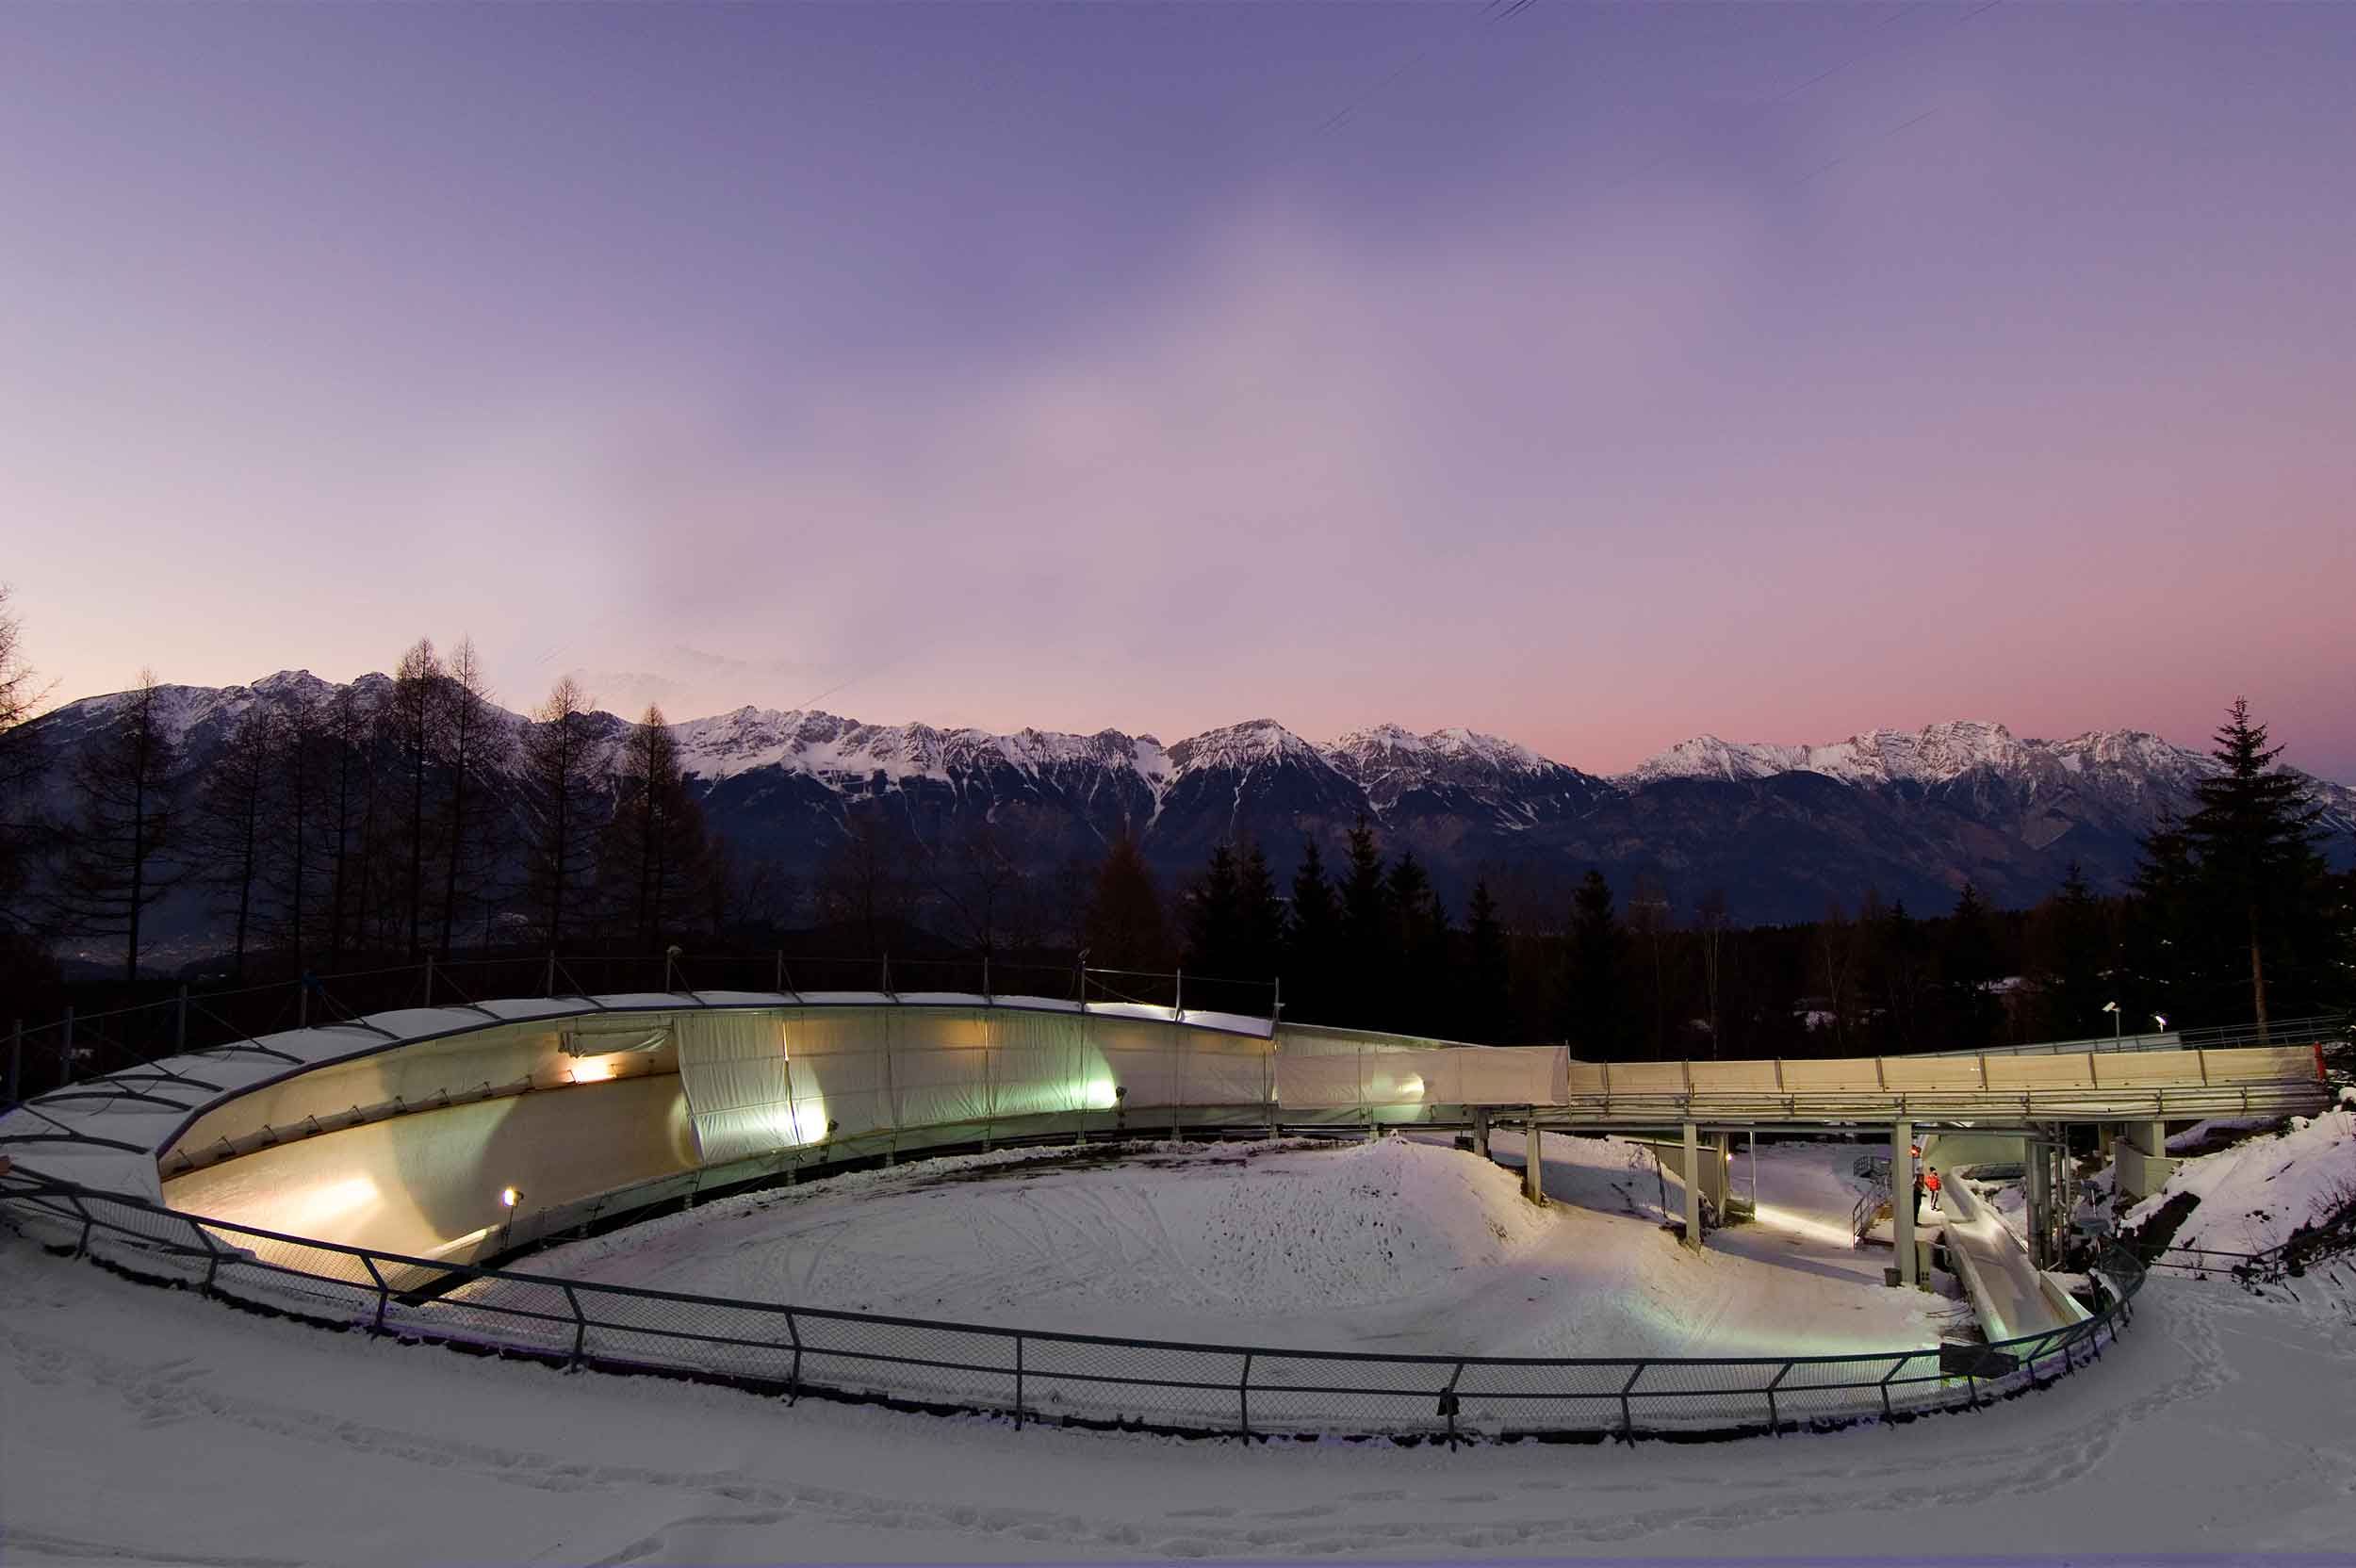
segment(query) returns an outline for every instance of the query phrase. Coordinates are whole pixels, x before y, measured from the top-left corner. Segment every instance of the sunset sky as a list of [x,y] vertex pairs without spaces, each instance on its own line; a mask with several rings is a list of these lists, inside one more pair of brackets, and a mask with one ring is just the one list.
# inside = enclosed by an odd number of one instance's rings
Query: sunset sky
[[526,709],[565,670],[612,709],[820,705],[875,721],[1185,733],[1263,714],[1317,738],[1372,722],[1472,726],[1609,772],[1693,734],[1796,742],[1971,716],[2041,737],[2131,726],[2198,744],[2242,693],[2305,768],[2356,781],[2356,5],[1999,4],[1460,4],[5,6],[0,12],[0,566],[29,657],[61,701],[129,684],[384,669],[416,636],[474,636],[502,702]]

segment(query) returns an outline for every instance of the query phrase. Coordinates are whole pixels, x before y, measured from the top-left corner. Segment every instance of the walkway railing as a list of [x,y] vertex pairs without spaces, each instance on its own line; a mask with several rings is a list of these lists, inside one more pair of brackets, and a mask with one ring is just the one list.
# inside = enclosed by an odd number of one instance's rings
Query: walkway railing
[[0,1178],[0,1207],[25,1232],[146,1280],[184,1285],[324,1326],[492,1351],[558,1365],[716,1381],[797,1399],[804,1395],[944,1413],[987,1413],[1026,1422],[1245,1437],[1334,1435],[1438,1441],[1530,1436],[1632,1440],[1642,1436],[1783,1432],[1976,1405],[2046,1384],[2094,1359],[2127,1322],[2146,1271],[2130,1253],[2106,1251],[2095,1269],[2102,1300],[2089,1319],[1999,1345],[1955,1344],[1833,1356],[1721,1358],[1529,1358],[1412,1355],[1159,1341],[917,1319],[581,1282],[516,1270],[464,1266],[199,1218],[128,1197],[19,1174]]

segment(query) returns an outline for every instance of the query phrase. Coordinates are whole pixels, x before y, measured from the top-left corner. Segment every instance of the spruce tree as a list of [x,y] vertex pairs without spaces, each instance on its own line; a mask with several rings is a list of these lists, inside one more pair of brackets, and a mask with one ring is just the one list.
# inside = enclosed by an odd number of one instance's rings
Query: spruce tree
[[1463,1021],[1463,1037],[1477,1043],[1506,1044],[1509,1029],[1511,979],[1510,950],[1497,906],[1485,878],[1476,881],[1467,908]]
[[2071,861],[2062,886],[2042,910],[2046,951],[2045,982],[2050,1000],[2047,1029],[2053,1038],[2077,1038],[2093,1035],[2101,1028],[2102,1007],[2107,1000],[2125,1005],[2128,999],[2107,995],[2102,906],[2086,881],[2079,864]]
[[1446,993],[1446,938],[1434,926],[1446,918],[1432,892],[1429,877],[1411,850],[1405,850],[1384,878],[1384,902],[1391,921],[1386,943],[1393,959],[1386,967],[1385,1028],[1420,1035],[1433,1032],[1439,997]]
[[2212,919],[2247,946],[2248,999],[2263,1037],[2269,1021],[2269,953],[2278,994],[2291,997],[2296,1006],[2314,1004],[2313,970],[2325,960],[2331,925],[2327,869],[2317,849],[2319,808],[2310,803],[2306,780],[2276,765],[2283,748],[2267,746],[2267,727],[2250,720],[2247,700],[2236,698],[2215,737],[2219,772],[2196,785],[2197,809],[2182,827],[2186,848],[2198,866],[2197,887]]
[[1235,969],[1236,978],[1254,983],[1274,978],[1280,970],[1284,912],[1266,855],[1255,842],[1248,845],[1239,864],[1237,881]]
[[1286,1016],[1325,1019],[1340,935],[1341,916],[1335,890],[1324,868],[1321,853],[1314,839],[1303,836],[1301,859],[1292,879],[1290,905],[1284,934],[1284,971]]
[[1616,1060],[1624,1043],[1623,997],[1626,938],[1617,919],[1611,887],[1599,870],[1589,869],[1574,894],[1562,993],[1561,1026],[1574,1055],[1588,1054],[1591,1059]]
[[1204,975],[1223,980],[1235,977],[1239,922],[1239,866],[1232,846],[1223,842],[1214,846],[1203,876],[1187,891],[1186,899],[1186,947],[1184,967]]
[[1999,977],[1995,939],[1988,908],[1974,883],[1967,878],[1945,929],[1940,967],[1947,992],[1947,1005],[1955,1049],[1975,1049],[1990,1042],[2001,1008],[1988,986]]
[[1088,965],[1093,968],[1158,972],[1169,969],[1169,935],[1160,894],[1135,840],[1124,834],[1113,842],[1096,874],[1086,918],[1085,936]]
[[1394,952],[1388,885],[1376,837],[1366,818],[1360,817],[1348,836],[1348,861],[1340,887],[1341,914],[1340,964],[1333,984],[1342,994],[1333,999],[1337,1004],[1346,1003],[1353,1017],[1363,1020],[1370,1013],[1387,1012]]

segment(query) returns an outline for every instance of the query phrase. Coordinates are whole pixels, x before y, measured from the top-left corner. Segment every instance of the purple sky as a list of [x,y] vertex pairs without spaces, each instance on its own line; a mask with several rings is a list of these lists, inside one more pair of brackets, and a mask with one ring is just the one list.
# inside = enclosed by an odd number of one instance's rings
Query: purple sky
[[1605,772],[1695,733],[1798,742],[1976,716],[2037,736],[2131,725],[2198,743],[2238,692],[2315,771],[2356,779],[2356,5],[1540,4],[1502,20],[1473,3],[1415,5],[9,6],[0,11],[0,560],[33,660],[67,699],[159,675],[217,684],[298,665],[335,678],[388,665],[411,638],[474,635],[503,701],[527,708],[566,669],[611,708],[824,705],[874,720],[1185,732],[1265,713],[1314,737],[1371,722],[1474,726]]

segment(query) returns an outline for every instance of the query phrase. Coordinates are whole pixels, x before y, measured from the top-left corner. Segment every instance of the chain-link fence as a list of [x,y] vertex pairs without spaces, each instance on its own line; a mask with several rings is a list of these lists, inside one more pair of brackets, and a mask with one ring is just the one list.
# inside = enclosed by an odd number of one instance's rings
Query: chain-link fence
[[916,1409],[999,1413],[1024,1422],[1250,1437],[1332,1435],[1451,1441],[1521,1436],[1602,1438],[1781,1431],[1975,1405],[2045,1383],[2095,1358],[2128,1321],[2145,1266],[2122,1249],[2106,1250],[2090,1272],[2092,1315],[2060,1330],[1993,1345],[1971,1343],[1837,1356],[1667,1359],[1452,1357],[1189,1344],[932,1321],[577,1282],[511,1270],[457,1266],[198,1218],[139,1200],[20,1174],[0,1178],[0,1207],[25,1233],[149,1280],[181,1283],[319,1324],[505,1353],[562,1365],[711,1380],[797,1398],[804,1394]]

